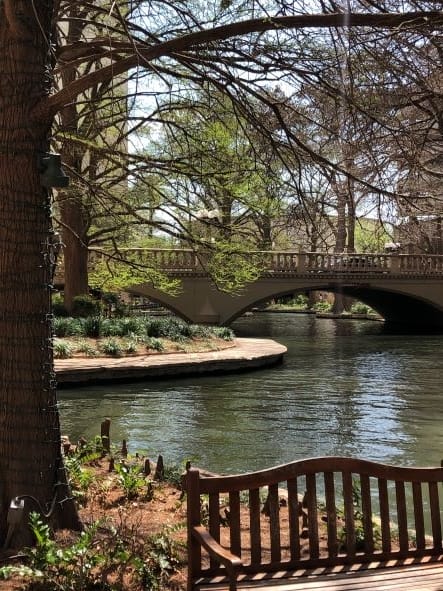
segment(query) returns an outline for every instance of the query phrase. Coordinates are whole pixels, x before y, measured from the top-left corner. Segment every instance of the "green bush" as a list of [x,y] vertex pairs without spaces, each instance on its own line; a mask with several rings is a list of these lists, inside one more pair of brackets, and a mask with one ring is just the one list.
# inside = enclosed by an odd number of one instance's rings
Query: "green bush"
[[79,319],[74,318],[70,317],[55,317],[53,323],[53,328],[55,337],[80,336],[83,334],[83,328],[82,324]]
[[124,344],[124,352],[127,354],[133,354],[137,352],[138,348],[138,342],[135,340],[130,340]]
[[97,352],[96,348],[89,343],[85,341],[82,341],[77,344],[76,351],[85,355],[88,357],[93,357],[97,356]]
[[319,301],[314,304],[313,309],[314,311],[323,312],[327,312],[331,311],[332,307],[332,304],[326,301]]
[[68,316],[68,313],[65,307],[64,303],[64,299],[62,295],[60,294],[54,294],[52,297],[52,311],[54,315],[54,316],[59,317]]
[[303,294],[297,294],[296,297],[291,300],[290,304],[295,307],[300,309],[304,309],[308,307],[308,303],[309,301],[308,297]]
[[100,323],[100,336],[107,337],[120,336],[120,330],[116,319],[106,318],[101,318]]
[[73,349],[69,342],[57,339],[54,339],[53,351],[54,353],[54,358],[59,359],[65,359],[73,357]]
[[85,318],[82,323],[83,327],[83,336],[91,338],[99,338],[102,334],[102,318],[99,316],[90,316],[92,317]]
[[207,338],[211,337],[214,333],[213,332],[213,328],[209,326],[201,325],[194,324],[189,326],[190,334],[191,337],[196,338]]
[[107,339],[101,344],[100,348],[102,352],[109,356],[118,357],[122,356],[123,352],[122,347],[119,342],[111,338],[112,339]]
[[84,294],[85,295],[80,295],[73,298],[72,313],[73,317],[80,317],[85,318],[90,316],[94,316],[100,314],[101,310],[101,306],[100,302],[90,295]]
[[356,314],[367,314],[371,312],[371,308],[367,305],[361,302],[354,302],[351,308],[351,313]]
[[129,501],[136,498],[147,492],[147,480],[143,473],[143,469],[141,465],[137,464],[131,465],[123,461],[115,465],[115,470],[118,476],[118,480],[123,490],[125,496]]
[[147,351],[148,350],[154,350],[158,352],[162,352],[164,350],[164,346],[161,340],[155,337],[148,337],[145,341]]
[[173,317],[168,317],[164,318],[152,318],[147,321],[146,326],[146,332],[147,336],[168,338],[170,339],[179,341],[191,337],[191,330],[190,325],[180,319]]
[[234,334],[233,330],[228,327],[221,326],[223,327],[212,327],[212,331],[214,335],[215,336],[224,340],[229,341],[233,340],[235,335]]
[[34,547],[25,549],[22,556],[27,561],[26,565],[8,565],[0,568],[0,579],[8,579],[16,574],[28,581],[27,589],[46,591],[108,591],[122,589],[124,579],[132,582],[131,588],[159,591],[165,588],[169,577],[179,566],[178,545],[171,537],[172,528],[167,528],[141,542],[135,539],[134,531],[125,527],[124,523],[113,529],[110,535],[104,535],[105,528],[103,523],[97,522],[87,525],[75,541],[66,548],[60,547],[53,538],[51,530],[39,514],[31,513],[29,517],[31,530],[35,539]]

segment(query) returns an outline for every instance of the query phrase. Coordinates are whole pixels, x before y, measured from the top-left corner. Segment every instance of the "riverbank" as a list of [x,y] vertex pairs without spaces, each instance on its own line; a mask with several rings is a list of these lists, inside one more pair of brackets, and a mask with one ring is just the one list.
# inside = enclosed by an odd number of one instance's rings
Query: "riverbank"
[[235,338],[232,347],[217,351],[186,353],[155,354],[115,358],[84,358],[56,359],[54,363],[58,385],[62,387],[71,387],[110,382],[123,382],[150,379],[185,377],[202,375],[238,372],[268,367],[281,363],[286,352],[286,347],[270,339],[250,338]]

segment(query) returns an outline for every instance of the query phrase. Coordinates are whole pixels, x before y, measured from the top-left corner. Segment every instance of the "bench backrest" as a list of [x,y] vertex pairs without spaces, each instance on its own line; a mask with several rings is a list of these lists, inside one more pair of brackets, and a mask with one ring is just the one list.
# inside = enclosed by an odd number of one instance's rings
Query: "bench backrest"
[[[438,554],[442,553],[442,529],[441,524],[443,468],[400,468],[364,460],[336,457],[324,457],[297,461],[270,469],[241,475],[227,476],[204,476],[191,467],[186,476],[188,500],[188,526],[204,525],[216,541],[244,560],[246,571],[254,572],[284,570],[351,563],[363,563]],[[201,575],[214,569],[204,552],[198,551],[199,556],[192,556],[194,575]]]

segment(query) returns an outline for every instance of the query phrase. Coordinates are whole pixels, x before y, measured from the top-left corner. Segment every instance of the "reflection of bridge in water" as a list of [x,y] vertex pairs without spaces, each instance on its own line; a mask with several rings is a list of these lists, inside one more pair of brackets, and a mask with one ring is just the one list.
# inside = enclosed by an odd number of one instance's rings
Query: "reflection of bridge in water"
[[277,251],[250,252],[251,260],[259,261],[263,271],[260,279],[247,285],[239,295],[228,294],[217,289],[205,268],[205,255],[186,249],[128,249],[132,261],[153,265],[182,281],[182,292],[177,296],[172,296],[155,289],[149,283],[131,286],[128,291],[135,295],[145,296],[172,310],[180,316],[196,323],[226,324],[252,307],[260,303],[282,295],[317,290],[339,293],[358,299],[369,305],[388,321],[399,325],[434,328],[443,330],[443,256],[436,255],[396,254],[341,254]]

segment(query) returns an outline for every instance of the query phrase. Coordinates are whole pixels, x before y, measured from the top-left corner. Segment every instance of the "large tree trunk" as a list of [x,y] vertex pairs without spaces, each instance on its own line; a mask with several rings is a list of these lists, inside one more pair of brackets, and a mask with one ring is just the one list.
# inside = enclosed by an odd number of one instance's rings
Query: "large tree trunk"
[[[51,121],[34,121],[31,110],[49,93],[48,65],[52,3],[47,0],[34,0],[35,14],[26,3],[15,0],[5,0],[0,7],[0,184],[0,324],[0,545],[8,539],[10,546],[16,547],[32,542],[26,516],[29,511],[45,512],[54,526],[79,527],[76,511],[68,490],[61,452],[59,417],[57,408],[52,353],[50,304],[51,286],[51,223],[48,193],[41,185],[38,167],[38,154],[48,150],[48,137]],[[16,496],[25,500],[25,516],[19,526],[8,537],[7,514],[9,505]]]

